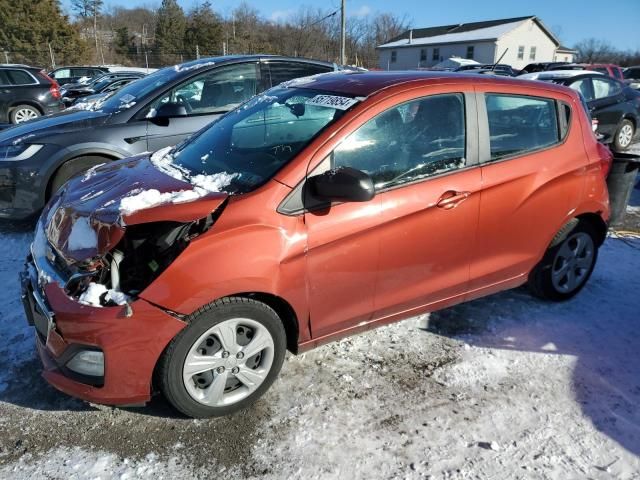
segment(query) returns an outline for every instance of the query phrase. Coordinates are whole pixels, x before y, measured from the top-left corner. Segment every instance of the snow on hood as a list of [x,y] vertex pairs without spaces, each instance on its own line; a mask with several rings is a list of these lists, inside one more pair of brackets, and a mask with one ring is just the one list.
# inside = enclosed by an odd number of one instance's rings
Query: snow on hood
[[122,237],[127,225],[163,221],[187,222],[203,218],[218,208],[228,196],[222,189],[232,181],[234,175],[224,174],[209,176],[194,176],[190,180],[180,179],[163,172],[155,166],[146,154],[100,166],[85,174],[72,178],[49,204],[41,216],[50,243],[70,263],[81,261],[101,255],[115,247]]

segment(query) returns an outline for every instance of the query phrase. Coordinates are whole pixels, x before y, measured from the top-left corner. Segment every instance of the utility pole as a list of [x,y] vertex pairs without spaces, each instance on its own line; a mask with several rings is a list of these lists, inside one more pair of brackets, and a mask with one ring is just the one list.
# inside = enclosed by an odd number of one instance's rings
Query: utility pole
[[9,64],[9,58],[8,53],[5,49],[4,51],[5,61],[6,64]]
[[341,30],[340,53],[340,62],[343,66],[346,62],[345,48],[346,34],[346,25],[345,6],[346,0],[341,0]]
[[196,59],[198,59],[199,61],[200,58],[199,45],[196,45]]
[[48,45],[50,54],[52,69],[55,69],[56,65],[55,63],[55,59],[53,51],[51,44],[51,42],[48,42]]

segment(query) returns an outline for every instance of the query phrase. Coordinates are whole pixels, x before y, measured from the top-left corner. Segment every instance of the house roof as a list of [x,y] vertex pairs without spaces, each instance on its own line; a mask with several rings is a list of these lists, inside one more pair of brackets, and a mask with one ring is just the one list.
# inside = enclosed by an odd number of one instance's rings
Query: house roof
[[[462,42],[495,40],[518,26],[523,22],[529,20],[535,21],[539,26],[552,40],[558,46],[559,42],[555,37],[536,16],[525,16],[502,19],[432,27],[409,30],[376,48],[392,48],[421,45],[441,44]],[[410,35],[412,39],[409,44]]]
[[576,53],[579,52],[575,49],[574,49],[561,45],[556,48],[556,52]]

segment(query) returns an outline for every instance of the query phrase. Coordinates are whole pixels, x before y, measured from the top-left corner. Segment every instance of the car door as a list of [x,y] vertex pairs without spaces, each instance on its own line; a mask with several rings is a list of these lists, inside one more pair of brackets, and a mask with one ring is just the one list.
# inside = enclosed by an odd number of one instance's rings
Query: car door
[[605,78],[592,78],[594,98],[590,105],[592,109],[592,116],[598,120],[598,132],[608,136],[613,136],[622,118],[625,111],[624,98],[622,85],[616,80]]
[[[144,109],[136,116],[140,120],[146,121],[147,129],[147,147],[151,152],[167,146],[175,145],[256,94],[258,82],[258,71],[257,62],[246,62],[219,66],[185,81],[158,96]],[[161,121],[154,120],[155,114],[161,106],[168,103],[178,103],[184,105],[188,115],[165,119]]]
[[[446,129],[428,132],[428,122],[447,114],[441,110],[435,110],[437,101],[427,97],[412,102],[392,100],[388,101],[383,112],[368,120],[340,142],[312,175],[331,169],[349,167],[364,171],[371,176],[379,193],[369,202],[336,204],[327,209],[304,213],[308,236],[307,262],[312,336],[318,337],[424,304],[446,291],[464,293],[469,277],[469,243],[459,253],[447,248],[445,243],[458,246],[461,234],[467,242],[472,243],[478,204],[476,196],[465,192],[479,186],[479,169],[466,168],[464,126],[456,122],[465,117],[463,107],[454,113],[454,129],[462,130],[462,136],[447,136]],[[462,103],[462,94],[437,99],[443,108]],[[426,106],[419,117],[416,113],[420,105]],[[430,106],[434,108],[433,116],[426,113]],[[446,179],[455,169],[460,171]]]
[[[520,89],[513,93],[497,93],[486,87],[478,87],[480,157],[482,176],[482,187],[476,249],[471,264],[470,298],[495,291],[510,285],[521,283],[532,268],[539,261],[552,238],[561,227],[570,211],[576,207],[583,190],[584,177],[581,173],[587,164],[580,123],[572,120],[571,108],[581,108],[543,96],[535,96],[535,91]],[[566,97],[566,102],[571,102],[570,97]],[[575,132],[568,136],[569,129]]]
[[382,213],[382,223],[379,228],[380,256],[375,299],[375,319],[408,314],[413,311],[430,305],[437,308],[462,301],[469,287],[469,269],[476,238],[481,185],[481,178],[477,160],[477,119],[474,94],[470,86],[467,92],[461,89],[452,93],[436,93],[407,102],[384,114],[394,115],[395,119],[376,118],[376,122],[384,121],[384,125],[396,124],[396,128],[378,127],[375,136],[379,138],[383,129],[388,130],[392,148],[383,155],[386,165],[374,179]]

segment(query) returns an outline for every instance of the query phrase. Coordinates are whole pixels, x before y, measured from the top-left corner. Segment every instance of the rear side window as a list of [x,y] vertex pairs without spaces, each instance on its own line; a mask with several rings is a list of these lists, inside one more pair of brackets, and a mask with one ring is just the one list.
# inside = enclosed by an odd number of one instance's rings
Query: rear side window
[[31,75],[26,72],[22,70],[7,70],[6,72],[8,76],[10,85],[26,85],[33,84],[37,83]]
[[595,99],[600,99],[605,98],[616,95],[620,93],[622,89],[618,83],[618,82],[610,80],[597,78],[592,79],[593,84],[594,94]]
[[535,97],[495,94],[485,94],[489,126],[491,160],[497,160],[527,153],[548,147],[559,142],[559,132],[556,102],[551,99]]
[[592,101],[594,98],[593,91],[593,87],[590,78],[586,78],[575,81],[569,85],[570,88],[579,92],[580,92],[583,98],[588,101]]
[[53,77],[57,79],[64,79],[72,77],[71,76],[71,70],[69,69],[61,69],[52,73]]
[[0,85],[8,85],[10,84],[8,76],[5,70],[0,70]]
[[328,66],[298,62],[270,62],[267,64],[270,73],[271,81],[271,85],[275,86],[283,82],[298,78],[332,71],[334,69]]
[[623,76],[620,69],[618,68],[613,68],[613,73],[615,78],[620,79],[624,78],[623,77]]

